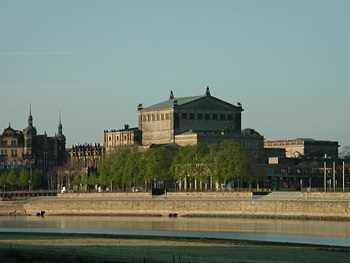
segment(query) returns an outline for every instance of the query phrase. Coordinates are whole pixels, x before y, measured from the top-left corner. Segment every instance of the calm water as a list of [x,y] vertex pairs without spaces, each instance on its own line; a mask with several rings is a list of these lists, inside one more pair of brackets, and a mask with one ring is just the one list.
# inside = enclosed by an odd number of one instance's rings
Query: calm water
[[39,217],[33,216],[26,217],[0,217],[0,232],[41,232],[64,233],[87,233],[137,235],[164,236],[191,237],[234,239],[269,241],[314,244],[332,245],[345,246],[350,247],[350,222],[307,221],[289,220],[232,219],[214,218],[197,218],[139,217],[112,217],[104,216],[100,217],[54,216]]

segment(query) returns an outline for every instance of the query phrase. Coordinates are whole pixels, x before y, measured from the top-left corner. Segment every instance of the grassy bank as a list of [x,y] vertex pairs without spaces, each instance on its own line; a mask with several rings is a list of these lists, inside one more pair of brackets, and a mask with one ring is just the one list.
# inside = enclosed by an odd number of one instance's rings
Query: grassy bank
[[258,242],[250,242],[215,240],[199,239],[142,238],[105,235],[50,234],[36,234],[0,233],[0,257],[7,262],[15,263],[24,262],[31,263],[50,262],[81,263],[122,262],[126,263],[137,262],[182,262],[199,262],[203,263],[210,262],[348,262],[350,255],[350,248],[340,248],[336,247],[291,245],[286,243],[282,244]]

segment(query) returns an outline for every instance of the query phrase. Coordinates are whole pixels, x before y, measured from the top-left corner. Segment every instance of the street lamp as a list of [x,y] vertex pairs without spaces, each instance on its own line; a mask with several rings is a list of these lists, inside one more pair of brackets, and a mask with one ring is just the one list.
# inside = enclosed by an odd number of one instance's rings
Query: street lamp
[[324,157],[324,192],[326,192],[326,188],[327,186],[326,183],[327,185],[326,178],[326,164],[327,154],[325,154]]
[[345,175],[344,177],[345,173],[345,162],[343,159],[343,170],[342,168],[343,172],[342,170],[343,183],[342,185],[343,193],[345,190]]

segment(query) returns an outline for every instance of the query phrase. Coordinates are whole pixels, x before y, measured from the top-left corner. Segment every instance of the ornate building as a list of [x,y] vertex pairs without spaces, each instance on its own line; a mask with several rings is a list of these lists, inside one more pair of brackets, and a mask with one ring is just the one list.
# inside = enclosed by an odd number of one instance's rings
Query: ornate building
[[109,131],[107,130],[104,131],[104,148],[108,151],[109,151],[115,147],[120,146],[125,146],[140,145],[141,143],[142,135],[141,131],[137,128],[130,128],[128,124],[124,125],[124,129],[114,130]]
[[27,127],[21,131],[13,129],[9,123],[9,125],[0,136],[0,174],[14,169],[17,173],[22,169],[27,169],[31,171],[37,170],[39,174],[44,178],[44,176],[52,167],[63,164],[66,160],[66,155],[65,151],[66,139],[62,131],[61,117],[59,118],[58,133],[52,137],[47,136],[46,132],[42,135],[38,134],[36,129],[33,125],[33,118],[30,110]]
[[118,146],[133,145],[139,145],[145,147],[153,147],[159,145],[176,146],[192,145],[200,143],[205,145],[212,144],[218,144],[223,141],[231,139],[236,141],[244,148],[250,152],[254,159],[259,159],[264,156],[264,137],[252,129],[241,129],[242,113],[243,109],[241,104],[234,105],[211,96],[209,87],[207,87],[205,94],[197,96],[176,98],[171,90],[171,92],[168,100],[143,108],[142,104],[139,104],[137,109],[138,115],[138,128],[131,128],[127,125],[121,130],[104,131],[104,148],[108,151],[114,147]]
[[209,87],[207,87],[205,94],[198,96],[176,98],[172,91],[168,100],[156,104],[145,108],[140,104],[138,107],[138,118],[139,128],[142,132],[142,145],[147,146],[155,144],[175,144],[180,146],[191,145],[200,143],[205,145],[212,144],[217,144],[225,140],[231,139],[237,142],[244,148],[251,152],[252,156],[257,159],[264,155],[263,136],[252,129],[241,129],[242,113],[243,109],[241,103],[234,105],[211,96]]
[[101,161],[102,156],[103,148],[100,144],[86,144],[84,145],[76,145],[71,148],[70,153],[70,158],[69,162],[71,166],[79,169],[88,170],[96,170],[99,165]]

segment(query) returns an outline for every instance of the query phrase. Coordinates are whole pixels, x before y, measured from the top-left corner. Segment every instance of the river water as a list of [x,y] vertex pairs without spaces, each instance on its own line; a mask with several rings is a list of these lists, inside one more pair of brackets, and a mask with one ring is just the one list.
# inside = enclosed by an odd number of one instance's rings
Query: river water
[[296,243],[341,246],[350,247],[350,222],[326,221],[318,221],[284,220],[220,218],[193,218],[143,217],[81,216],[50,216],[38,217],[34,216],[12,217],[1,216],[0,219],[0,232],[17,232],[24,233],[28,232],[53,233],[75,233],[102,234],[148,236],[191,237],[208,238],[231,239],[264,241]]

